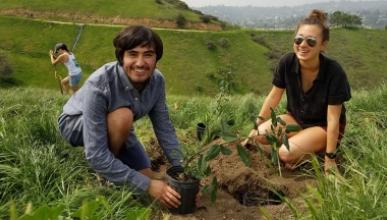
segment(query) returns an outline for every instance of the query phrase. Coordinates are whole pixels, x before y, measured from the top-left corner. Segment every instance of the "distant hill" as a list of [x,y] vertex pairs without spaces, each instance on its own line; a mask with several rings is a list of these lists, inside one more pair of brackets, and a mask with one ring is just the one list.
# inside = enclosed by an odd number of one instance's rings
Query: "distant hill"
[[[242,94],[251,92],[260,95],[266,94],[271,86],[272,70],[282,55],[292,50],[292,41],[293,31],[240,30],[226,31],[169,30],[165,29],[156,29],[164,41],[165,51],[163,58],[157,65],[164,74],[167,82],[167,93],[172,94],[193,96],[197,95],[212,96],[219,90],[219,82],[228,74],[233,93]],[[76,24],[57,24],[22,18],[6,17],[0,16],[0,52],[6,59],[12,70],[13,80],[8,80],[4,83],[0,83],[0,87],[7,86],[12,83],[16,86],[29,86],[33,87],[57,89],[58,84],[53,75],[54,70],[49,60],[48,51],[57,42],[65,42],[71,47],[78,34],[82,30],[79,40],[74,50],[85,74],[83,80],[91,73],[105,63],[115,60],[112,39],[122,26],[115,27],[86,25],[82,28]],[[353,89],[366,88],[371,88],[380,83],[387,80],[387,31],[381,30],[353,29],[333,29],[331,35],[331,40],[327,51],[329,56],[338,60],[346,71]],[[58,73],[64,76],[67,72],[61,64],[58,68]]]
[[220,19],[230,23],[246,27],[259,28],[293,28],[301,17],[304,17],[311,9],[321,9],[329,13],[331,13],[338,10],[358,15],[362,18],[363,25],[368,27],[377,28],[385,28],[387,24],[387,1],[341,1],[335,2],[316,3],[290,7],[256,7],[248,6],[244,7],[222,6],[210,6],[195,8],[203,12],[216,16]]
[[[213,16],[207,16],[198,11],[190,9],[185,3],[179,0],[83,0],[57,0],[53,1],[47,0],[35,0],[31,1],[17,0],[0,0],[0,15],[5,15],[20,16],[32,18],[89,23],[118,24],[142,24],[154,27],[199,29],[220,30],[224,24],[220,22]],[[182,26],[178,26],[176,22],[179,16],[183,18],[185,22]]]

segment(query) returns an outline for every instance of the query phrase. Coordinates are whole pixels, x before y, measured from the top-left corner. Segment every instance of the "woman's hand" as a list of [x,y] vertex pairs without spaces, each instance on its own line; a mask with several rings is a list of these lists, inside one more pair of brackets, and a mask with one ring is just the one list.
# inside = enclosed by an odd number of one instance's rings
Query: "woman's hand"
[[326,175],[333,172],[337,172],[338,170],[337,166],[336,161],[335,159],[331,159],[326,156],[325,155],[324,170]]

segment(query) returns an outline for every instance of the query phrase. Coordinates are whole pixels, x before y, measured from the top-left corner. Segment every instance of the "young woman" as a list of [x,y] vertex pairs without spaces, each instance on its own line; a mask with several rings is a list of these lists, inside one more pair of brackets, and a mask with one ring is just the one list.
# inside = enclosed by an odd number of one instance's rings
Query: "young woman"
[[[343,103],[351,98],[350,89],[346,75],[341,66],[334,60],[325,56],[323,53],[327,47],[329,39],[329,29],[326,24],[327,18],[324,12],[317,10],[312,10],[308,17],[300,21],[296,29],[293,46],[294,52],[284,55],[281,59],[274,73],[272,89],[266,98],[260,111],[259,116],[256,122],[258,128],[250,133],[250,138],[254,138],[262,144],[269,144],[263,134],[270,130],[271,120],[264,120],[270,118],[270,108],[276,108],[286,90],[287,100],[287,114],[280,115],[281,119],[288,124],[298,124],[303,129],[296,133],[290,135],[289,142],[289,150],[283,145],[280,147],[279,152],[280,159],[284,162],[286,167],[290,168],[304,159],[306,155],[322,152],[325,153],[325,158],[324,167],[325,171],[332,168],[336,169],[336,147],[340,140],[344,132],[346,121],[345,108]],[[264,146],[264,150],[269,151],[268,146]]]
[[50,50],[49,55],[50,55],[51,63],[55,65],[55,64],[60,63],[64,64],[68,70],[68,76],[61,80],[61,85],[65,92],[70,94],[71,95],[76,92],[79,88],[79,84],[81,79],[82,73],[82,71],[73,53],[70,52],[67,47],[64,43],[56,43],[54,51]]

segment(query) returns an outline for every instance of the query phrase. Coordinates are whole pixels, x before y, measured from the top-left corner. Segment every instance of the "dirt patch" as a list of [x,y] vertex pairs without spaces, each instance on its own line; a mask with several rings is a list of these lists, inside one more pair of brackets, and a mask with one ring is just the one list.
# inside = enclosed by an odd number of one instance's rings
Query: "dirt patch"
[[[111,17],[107,17],[90,14],[80,13],[71,13],[52,11],[38,11],[21,8],[17,8],[13,9],[0,9],[0,14],[10,16],[17,16],[31,18],[53,20],[61,20],[79,23],[92,23],[99,24],[122,25],[143,25],[151,27],[155,27],[176,29],[177,28],[175,20],[158,19],[140,18],[124,18],[119,16]],[[209,23],[209,24],[198,22],[193,22],[187,21],[186,28],[188,29],[205,30],[218,31],[222,30],[221,26],[218,24]]]
[[[305,192],[308,185],[315,185],[316,181],[303,170],[290,171],[282,168],[282,177],[279,176],[277,168],[272,166],[269,159],[265,156],[258,152],[252,151],[250,153],[252,161],[251,167],[246,167],[240,160],[236,148],[236,144],[233,144],[228,147],[234,152],[228,156],[219,156],[210,163],[210,167],[217,178],[220,187],[215,204],[211,203],[207,195],[203,195],[202,200],[202,206],[195,213],[187,215],[171,215],[170,219],[174,220],[207,219],[236,219],[240,220],[259,219],[264,219],[265,216],[274,219],[294,219],[290,208],[285,204],[281,204],[277,194],[281,194],[291,199],[296,207],[302,208],[303,204],[299,197],[301,193]],[[209,181],[208,179],[203,179],[203,184]],[[247,204],[243,205],[244,201]]]

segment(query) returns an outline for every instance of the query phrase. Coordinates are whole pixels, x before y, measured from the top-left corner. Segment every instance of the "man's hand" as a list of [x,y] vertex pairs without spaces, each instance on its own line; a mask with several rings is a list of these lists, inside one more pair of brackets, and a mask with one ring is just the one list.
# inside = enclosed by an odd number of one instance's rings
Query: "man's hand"
[[178,193],[164,182],[159,180],[150,180],[150,185],[148,190],[149,194],[160,202],[160,203],[168,208],[177,208],[180,204],[180,197],[179,193]]
[[325,155],[324,170],[326,175],[330,173],[331,172],[337,172],[338,168],[337,167],[336,161],[335,159],[331,159],[326,156]]

